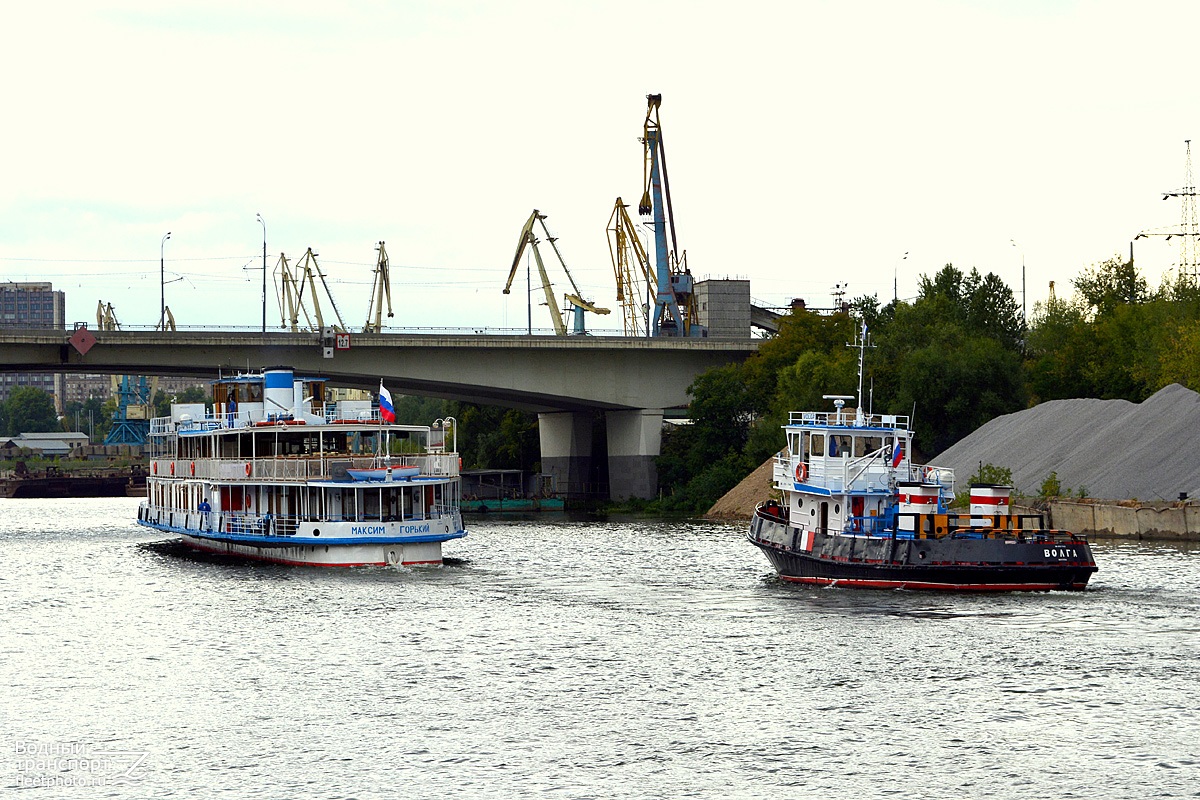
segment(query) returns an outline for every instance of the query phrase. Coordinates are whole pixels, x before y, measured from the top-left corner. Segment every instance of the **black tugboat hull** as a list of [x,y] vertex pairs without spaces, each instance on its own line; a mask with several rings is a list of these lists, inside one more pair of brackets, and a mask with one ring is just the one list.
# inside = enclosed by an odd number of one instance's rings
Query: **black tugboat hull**
[[1020,591],[1083,590],[1096,569],[1088,542],[1077,538],[1038,538],[1035,534],[1012,539],[982,538],[902,539],[880,536],[860,536],[838,533],[805,535],[784,523],[756,513],[748,539],[762,550],[783,580],[807,584],[859,588],[970,591]]

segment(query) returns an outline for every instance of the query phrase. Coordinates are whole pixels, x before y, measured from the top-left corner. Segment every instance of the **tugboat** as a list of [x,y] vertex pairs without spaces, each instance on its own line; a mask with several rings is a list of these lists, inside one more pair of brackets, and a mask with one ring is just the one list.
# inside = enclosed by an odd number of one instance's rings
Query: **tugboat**
[[[1012,486],[972,484],[969,509],[960,513],[949,509],[954,497],[954,475],[952,469],[912,463],[910,419],[906,416],[865,414],[861,406],[863,362],[867,331],[864,325],[859,343],[859,397],[830,395],[835,411],[791,413],[786,427],[787,448],[776,456],[773,479],[783,500],[759,503],[752,518],[747,538],[765,554],[783,580],[807,584],[859,588],[969,591],[1020,591],[1083,590],[1097,567],[1087,540],[1069,532],[1045,529],[1043,515],[1013,513],[1010,504]],[[856,401],[853,413],[845,410],[846,401]]]
[[461,516],[460,459],[446,444],[445,427],[396,424],[390,396],[381,383],[378,407],[369,400],[325,402],[325,380],[296,377],[290,368],[278,367],[213,382],[211,412],[204,403],[172,405],[171,416],[152,419],[149,437],[150,457],[146,499],[139,505],[138,524],[180,536],[184,544],[196,550],[275,563],[324,566],[392,566],[442,563],[441,543],[466,536]]

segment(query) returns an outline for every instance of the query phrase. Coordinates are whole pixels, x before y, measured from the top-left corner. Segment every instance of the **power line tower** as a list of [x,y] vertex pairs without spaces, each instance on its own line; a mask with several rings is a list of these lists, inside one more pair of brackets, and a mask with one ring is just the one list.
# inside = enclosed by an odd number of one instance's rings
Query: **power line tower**
[[1197,213],[1196,190],[1193,180],[1190,140],[1185,140],[1186,150],[1186,161],[1184,186],[1180,191],[1164,193],[1163,200],[1176,196],[1182,199],[1181,209],[1179,274],[1181,278],[1185,276],[1192,281],[1196,281],[1200,256],[1197,251],[1200,246],[1200,218]]

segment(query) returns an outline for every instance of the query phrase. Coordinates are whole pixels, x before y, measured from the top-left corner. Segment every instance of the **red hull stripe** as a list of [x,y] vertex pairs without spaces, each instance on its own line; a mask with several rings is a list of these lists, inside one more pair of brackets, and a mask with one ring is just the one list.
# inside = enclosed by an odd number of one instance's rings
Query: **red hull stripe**
[[[255,555],[202,546],[191,542],[183,542],[187,546],[197,550],[225,556],[246,558],[259,561],[295,566],[338,567],[336,568],[369,566],[388,566],[387,561],[377,561],[336,563],[303,561],[260,555]],[[402,562],[400,566],[429,565],[437,565],[443,562],[429,559],[425,561],[410,561]]]
[[[966,591],[1047,591],[1060,588],[1061,584],[1057,583],[996,583],[960,584],[920,581],[822,578],[818,577],[797,577],[780,575],[784,580],[800,583],[827,586],[838,586],[887,589],[920,589]],[[1083,589],[1083,584],[1072,584]]]

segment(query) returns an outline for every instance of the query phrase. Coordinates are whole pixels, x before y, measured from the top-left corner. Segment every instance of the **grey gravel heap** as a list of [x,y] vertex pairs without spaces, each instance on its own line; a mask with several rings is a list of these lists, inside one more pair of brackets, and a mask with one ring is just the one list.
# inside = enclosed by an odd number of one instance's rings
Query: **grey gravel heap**
[[1074,399],[1052,401],[994,419],[929,462],[955,469],[956,491],[965,491],[969,477],[977,472],[980,463],[1009,468],[1018,491],[1035,496],[1050,472],[1056,472],[1064,493],[1076,493],[1083,487],[1089,497],[1116,500],[1176,500],[1182,491],[1194,498],[1200,495],[1200,394],[1173,383],[1139,404],[1121,400]]

